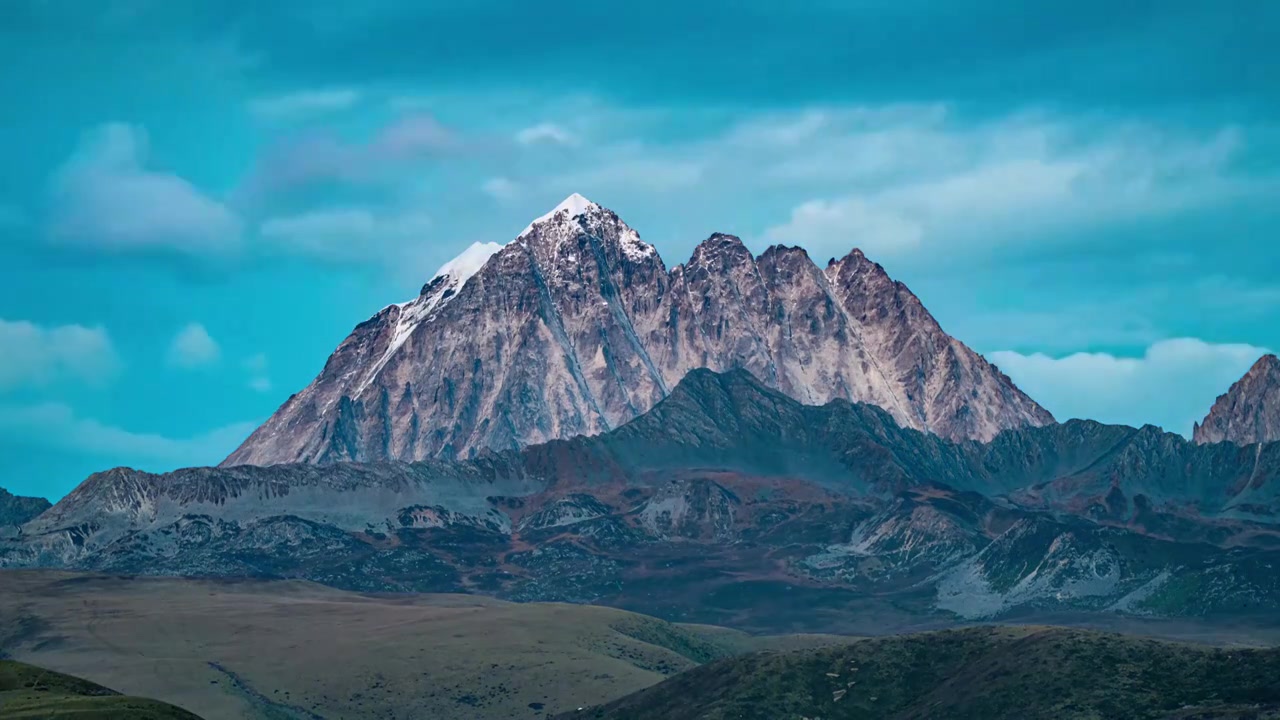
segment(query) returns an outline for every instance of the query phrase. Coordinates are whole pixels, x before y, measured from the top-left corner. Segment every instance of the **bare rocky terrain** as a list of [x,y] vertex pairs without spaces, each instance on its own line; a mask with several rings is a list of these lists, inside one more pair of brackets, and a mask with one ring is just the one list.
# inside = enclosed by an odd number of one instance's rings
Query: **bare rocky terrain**
[[1274,355],[1265,355],[1249,371],[1224,394],[1219,397],[1203,421],[1195,425],[1193,437],[1197,443],[1230,442],[1241,445],[1280,441],[1280,358]]
[[456,461],[193,468],[158,476],[120,468],[95,475],[0,545],[0,567],[56,567],[158,575],[299,578],[355,591],[477,593],[514,601],[562,601],[611,605],[676,621],[728,625],[758,632],[882,633],[980,620],[1059,616],[1156,618],[1269,625],[1280,611],[1280,482],[1280,445],[1197,444],[1153,427],[1133,428],[1082,421],[1005,431],[989,442],[952,441],[900,425],[880,407],[837,400],[822,406],[803,405],[742,370],[721,374],[697,369],[646,414],[611,432]]
[[4,489],[0,487],[0,538],[4,535],[6,531],[17,527],[36,517],[51,507],[51,503],[43,498],[17,496],[10,493]]
[[652,408],[692,369],[746,369],[766,384],[807,405],[838,399],[867,402],[885,409],[901,426],[933,432],[947,438],[989,440],[1004,429],[1048,424],[1054,419],[984,358],[944,332],[912,292],[856,249],[820,269],[802,248],[774,246],[755,258],[737,237],[715,233],[698,246],[687,263],[668,269],[659,254],[614,213],[575,194],[505,246],[474,247],[428,282],[417,299],[388,306],[353,330],[310,385],[294,395],[227,460],[222,466],[457,458],[614,429]]

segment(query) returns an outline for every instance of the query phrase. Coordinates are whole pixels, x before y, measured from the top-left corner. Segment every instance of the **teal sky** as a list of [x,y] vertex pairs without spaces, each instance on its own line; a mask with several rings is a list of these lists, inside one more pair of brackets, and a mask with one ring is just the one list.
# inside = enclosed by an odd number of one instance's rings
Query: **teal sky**
[[774,243],[801,244],[821,263],[859,246],[915,291],[947,330],[989,357],[1061,419],[1084,416],[1183,432],[1280,334],[1280,2],[1084,1],[1039,3],[886,1],[578,3],[382,1],[6,0],[0,14],[0,484],[14,492],[58,498],[92,471],[123,465],[150,470],[215,463],[315,373],[350,328],[388,303],[411,298],[439,266],[474,241],[505,241],[574,191],[617,211],[674,266],[714,230],[738,234],[757,252]]

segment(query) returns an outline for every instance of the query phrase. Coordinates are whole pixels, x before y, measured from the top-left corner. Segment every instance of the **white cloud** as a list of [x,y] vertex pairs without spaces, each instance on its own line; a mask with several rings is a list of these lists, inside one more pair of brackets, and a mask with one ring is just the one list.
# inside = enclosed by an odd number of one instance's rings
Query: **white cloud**
[[687,190],[698,187],[705,178],[706,166],[695,160],[654,157],[645,157],[642,150],[629,148],[621,152],[611,153],[608,161],[553,177],[546,184],[551,186],[564,188],[566,192],[584,192],[594,195],[598,190],[607,189],[660,193]]
[[758,118],[738,124],[729,131],[725,139],[726,143],[752,149],[762,147],[779,147],[792,148],[813,138],[832,121],[830,115],[822,110],[811,109],[795,113],[786,113]]
[[423,245],[431,226],[431,219],[420,213],[389,210],[379,213],[360,207],[345,207],[270,218],[262,223],[258,234],[274,246],[291,254],[302,255],[333,262],[395,262]]
[[1025,392],[1055,414],[1058,419],[1081,418],[1138,426],[1149,423],[1189,436],[1192,425],[1207,413],[1215,399],[1237,381],[1267,349],[1246,344],[1214,344],[1191,338],[1161,340],[1148,347],[1142,357],[1119,357],[1105,353],[1078,353],[1057,358],[1039,353],[1027,355],[1004,350],[987,355]]
[[73,157],[63,166],[55,177],[50,233],[53,240],[63,244],[115,252],[143,252],[161,250],[190,255],[223,255],[238,250],[240,238],[240,222],[233,212],[178,175],[166,171],[148,169],[148,144],[145,132],[138,127],[117,123],[100,127],[85,136]]
[[520,193],[520,187],[516,183],[509,179],[504,177],[494,177],[485,181],[482,186],[482,190],[487,194],[500,201],[508,201],[513,199]]
[[263,237],[286,242],[291,245],[314,241],[313,238],[322,238],[336,235],[345,239],[349,237],[372,234],[377,223],[372,212],[363,208],[337,208],[329,210],[316,211],[298,215],[270,218],[261,225],[260,232]]
[[456,133],[426,113],[411,113],[397,118],[368,137],[354,142],[325,131],[315,131],[293,137],[268,149],[238,190],[238,201],[250,204],[261,203],[275,196],[311,186],[333,183],[366,185],[402,180],[398,172],[407,168],[420,166],[422,161],[462,146]]
[[802,244],[808,247],[858,247],[874,255],[885,255],[895,252],[914,249],[920,244],[923,228],[911,219],[877,208],[858,198],[848,198],[832,202],[820,200],[808,201],[794,209],[787,224],[770,229],[765,235],[773,242]]
[[[1033,108],[991,118],[967,116],[944,103],[822,106],[751,115],[707,133],[726,117],[712,109],[683,109],[679,114],[626,116],[619,108],[586,103],[568,112],[549,102],[537,110],[547,122],[510,126],[517,139],[553,142],[554,128],[589,129],[591,139],[562,154],[512,153],[501,174],[532,193],[622,197],[629,207],[662,211],[662,219],[651,232],[692,236],[731,224],[754,246],[775,242],[803,245],[816,256],[841,256],[856,246],[899,263],[940,264],[963,258],[982,263],[1003,250],[1055,252],[1047,246],[1111,242],[1097,230],[1265,198],[1268,191],[1280,192],[1280,177],[1248,162],[1249,151],[1268,136],[1253,127],[1159,124],[1122,117],[1086,116]],[[1153,246],[1178,241],[1154,232],[1138,240]],[[501,194],[505,188],[498,182],[489,194]],[[679,205],[666,205],[677,194]]]
[[168,353],[169,364],[186,369],[192,369],[213,364],[217,361],[220,355],[220,347],[202,324],[193,322],[181,329],[171,342]]
[[849,126],[839,133],[824,132],[804,142],[809,148],[764,167],[764,176],[783,183],[822,182],[849,187],[845,194],[814,199],[796,206],[787,221],[766,230],[767,239],[802,243],[815,250],[861,244],[888,250],[959,251],[1024,242],[1054,230],[1179,212],[1258,192],[1260,188],[1232,180],[1228,166],[1244,144],[1239,129],[1226,127],[1205,135],[1174,133],[1157,128],[1120,124],[1083,128],[1059,119],[1023,116],[971,127],[948,125],[943,114],[885,127]]
[[[1094,274],[1099,262],[1085,253],[1071,253],[1067,259],[956,273],[949,268],[940,268],[928,295],[947,299],[936,304],[924,299],[946,330],[979,350],[1041,351],[1056,356],[1078,351],[1121,348],[1134,353],[1164,339],[1196,332],[1196,316],[1223,318],[1235,332],[1245,332],[1280,315],[1280,286],[1257,283],[1244,278],[1206,274],[1200,265],[1179,267],[1182,257],[1130,253],[1124,257],[1128,268],[1101,285]],[[999,287],[994,297],[983,288]]]
[[[606,186],[634,195],[680,192],[682,225],[722,223],[736,205],[735,222],[760,228],[754,235],[762,241],[802,244],[816,255],[843,255],[855,244],[877,253],[897,252],[913,258],[954,257],[974,251],[1098,237],[1088,227],[1171,215],[1246,199],[1264,199],[1268,192],[1280,192],[1280,178],[1243,170],[1251,135],[1243,128],[1228,125],[1203,129],[1033,110],[975,122],[937,103],[821,107],[751,116],[716,133],[680,142],[648,143],[634,139],[672,128],[653,118],[647,126],[622,129],[598,126],[593,144],[580,147],[558,167],[532,154],[507,170],[508,176],[548,187],[594,194]],[[608,110],[590,109],[574,121],[599,126],[590,117]]]
[[1091,347],[1145,347],[1169,335],[1159,329],[1158,317],[1145,303],[1126,298],[1117,298],[1112,302],[1068,302],[1049,309],[1017,307],[994,310],[972,310],[965,307],[937,308],[936,315],[950,317],[944,325],[948,331],[974,348],[1007,347],[1014,341],[1020,348],[1034,348],[1052,353],[1064,353]]
[[516,135],[517,142],[524,145],[548,144],[559,145],[575,145],[578,141],[575,135],[562,126],[552,123],[545,122],[520,130]]
[[[1073,185],[1090,171],[1086,163],[1075,160],[1049,161],[1025,159],[980,166],[954,175],[888,187],[838,199],[807,201],[794,209],[788,222],[765,231],[768,239],[820,247],[857,246],[872,252],[893,252],[918,249],[925,238],[943,235],[974,237],[1015,226],[1028,227],[1076,219],[1063,216],[1064,208],[1084,201],[1074,196]],[[1096,220],[1101,213],[1116,209],[1094,197],[1090,218]]]
[[59,402],[24,406],[0,406],[0,430],[6,437],[29,445],[110,457],[142,469],[161,471],[179,467],[217,464],[237,447],[258,425],[254,422],[235,423],[187,438],[173,438],[153,433],[138,433],[79,416],[68,406]]
[[357,90],[349,88],[331,88],[296,92],[256,99],[250,103],[249,108],[252,113],[260,118],[276,120],[328,113],[349,109],[361,100],[361,93]]
[[26,321],[0,320],[0,389],[23,386],[40,385],[67,378],[93,383],[100,383],[112,377],[118,370],[120,363],[107,331],[101,327],[89,327],[73,324],[46,328]]
[[265,393],[270,391],[273,387],[269,378],[263,377],[252,377],[249,382],[249,387],[259,393]]
[[455,147],[457,143],[457,138],[454,132],[442,124],[431,115],[423,113],[415,113],[398,118],[379,132],[367,147],[372,160],[395,161],[412,158]]

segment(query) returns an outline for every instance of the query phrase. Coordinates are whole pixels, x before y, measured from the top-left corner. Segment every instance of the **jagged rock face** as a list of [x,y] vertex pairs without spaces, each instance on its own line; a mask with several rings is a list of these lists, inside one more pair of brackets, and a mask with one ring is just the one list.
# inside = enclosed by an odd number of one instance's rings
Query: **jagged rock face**
[[485,500],[492,495],[520,496],[541,488],[520,469],[496,458],[497,462],[364,465],[348,464],[319,467],[299,464],[267,468],[247,466],[226,469],[190,468],[159,475],[119,468],[92,475],[49,510],[21,526],[20,549],[0,564],[65,565],[77,558],[115,546],[114,552],[137,555],[138,548],[120,548],[121,541],[142,534],[161,538],[145,548],[145,554],[180,555],[190,520],[203,518],[211,528],[256,529],[263,548],[274,543],[290,544],[289,534],[274,538],[265,528],[278,528],[281,517],[341,534],[375,529],[385,531],[403,527],[438,527],[457,524],[506,531],[506,519]]
[[671,481],[658,488],[639,513],[640,525],[654,536],[664,539],[681,538],[697,539],[702,538],[733,539],[735,508],[741,502],[730,491],[716,483],[704,480]]
[[605,602],[693,622],[742,622],[746,612],[763,632],[830,617],[812,612],[825,603],[863,603],[879,597],[911,612],[978,619],[1038,608],[1184,615],[1280,611],[1280,442],[1246,448],[1226,443],[1201,446],[1153,427],[1132,428],[1080,421],[1004,431],[991,442],[955,441],[897,425],[888,410],[838,399],[822,406],[803,405],[744,369],[721,374],[696,368],[650,411],[614,431],[456,461],[310,464],[187,469],[159,476],[121,468],[93,475],[51,509],[0,539],[0,567],[50,566],[161,574],[297,577],[363,591],[480,592],[516,600]]
[[0,528],[16,526],[23,524],[39,515],[51,507],[49,501],[43,498],[17,496],[10,493],[4,489],[0,487]]
[[519,524],[519,529],[544,530],[574,525],[610,515],[614,510],[593,496],[582,493],[575,493],[548,503],[545,507],[526,517]]
[[856,250],[822,271],[798,248],[773,247],[756,259],[736,237],[717,234],[698,246],[689,262],[668,271],[658,253],[612,212],[575,195],[492,255],[476,273],[447,266],[412,302],[389,306],[361,325],[340,345],[312,384],[292,397],[227,460],[224,465],[469,457],[484,449],[504,449],[612,429],[648,410],[694,368],[747,369],[768,384],[805,403],[818,404],[837,398],[873,403],[888,410],[899,424],[951,438],[989,439],[1005,428],[1051,423],[1053,418],[981,357],[942,331],[915,296]]
[[1230,442],[1240,445],[1280,441],[1280,359],[1275,355],[1266,355],[1257,361],[1242,379],[1233,384],[1227,393],[1219,397],[1202,423],[1195,424],[1193,438],[1195,442],[1205,444],[1209,443]]

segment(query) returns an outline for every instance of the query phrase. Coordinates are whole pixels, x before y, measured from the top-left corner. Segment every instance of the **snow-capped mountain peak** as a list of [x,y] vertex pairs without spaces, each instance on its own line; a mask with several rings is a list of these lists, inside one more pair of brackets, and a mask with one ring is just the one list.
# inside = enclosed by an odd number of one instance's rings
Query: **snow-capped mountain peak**
[[389,343],[378,359],[370,365],[357,387],[357,393],[361,392],[376,378],[393,354],[399,350],[417,328],[446,302],[457,294],[470,278],[480,271],[490,258],[505,246],[492,242],[484,243],[474,242],[468,248],[439,268],[418,297],[396,304],[400,310],[395,316],[395,325]]
[[560,213],[564,213],[565,219],[571,219],[587,213],[594,208],[599,208],[600,206],[575,192],[566,198],[547,213],[537,218],[532,222],[518,235],[517,239],[522,238],[529,234],[536,225],[555,219]]
[[482,268],[489,258],[501,250],[504,246],[494,242],[483,243],[474,242],[460,254],[440,267],[434,275],[433,279],[448,275],[453,278],[458,288],[465,284],[467,280]]
[[308,387],[294,395],[223,464],[448,459],[604,431],[626,424],[664,398],[691,369],[744,369],[769,386],[812,405],[838,399],[878,404],[901,425],[955,439],[989,440],[1005,428],[1052,423],[1053,418],[981,357],[944,332],[911,292],[857,252],[821,271],[804,252],[771,252],[756,258],[734,237],[714,235],[686,266],[668,270],[658,253],[615,213],[575,193],[537,221],[515,243],[474,245],[443,268],[412,303],[389,307],[355,328]]

